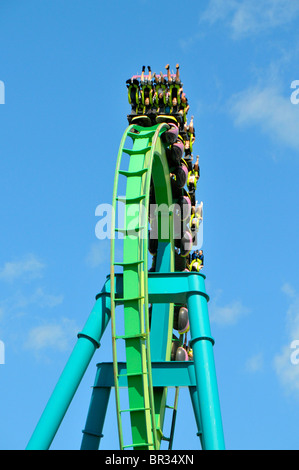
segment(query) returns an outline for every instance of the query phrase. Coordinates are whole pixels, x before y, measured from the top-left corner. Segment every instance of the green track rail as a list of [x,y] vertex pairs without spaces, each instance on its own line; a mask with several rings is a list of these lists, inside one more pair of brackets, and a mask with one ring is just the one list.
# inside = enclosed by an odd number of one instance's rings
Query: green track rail
[[[165,398],[154,396],[151,367],[150,336],[148,294],[148,238],[148,218],[150,187],[152,179],[157,195],[156,202],[171,205],[172,201],[168,166],[165,148],[161,136],[168,128],[167,124],[163,123],[149,128],[132,125],[127,128],[121,141],[117,159],[113,193],[113,216],[111,230],[111,312],[112,344],[117,417],[120,449],[130,448],[145,450],[158,449],[163,435],[161,429],[161,414],[163,419],[166,405]],[[117,341],[125,341],[125,349],[126,353],[129,409],[121,409],[120,399]],[[128,443],[123,442],[122,417],[124,413],[130,413],[132,436],[132,442]],[[123,298],[115,298],[115,266],[121,267],[123,275]],[[173,270],[174,254],[172,226],[172,215],[169,214],[169,237],[168,242],[170,246],[169,271]],[[124,227],[116,226],[117,202],[125,203]],[[115,260],[115,240],[121,232],[123,239],[123,260]],[[124,305],[124,334],[118,336],[117,327],[120,321],[116,307],[119,303]],[[122,197],[118,193],[119,178],[125,178],[126,196]],[[168,357],[170,349],[172,328],[169,328]],[[133,147],[125,148],[129,139]],[[120,168],[127,162],[125,171]]]
[[[113,205],[110,274],[82,331],[78,335],[78,340],[27,446],[27,450],[45,450],[49,448],[87,368],[97,348],[108,323],[111,317],[113,362],[99,364],[82,443],[81,450],[97,450],[101,439],[111,386],[115,388],[118,431],[121,450],[132,448],[138,450],[159,450],[162,440],[169,442],[168,449],[172,449],[178,401],[179,387],[188,385],[202,448],[208,450],[225,449],[213,350],[214,340],[211,335],[204,281],[205,276],[199,273],[175,273],[174,221],[171,209],[173,202],[170,175],[163,135],[169,126],[164,123],[147,128],[131,124],[124,133],[118,153],[113,193]],[[194,357],[193,364],[187,365],[188,379],[180,374],[182,362],[170,363],[173,331],[173,306],[176,301],[183,303],[187,302],[190,325],[191,344]],[[152,186],[157,207],[153,225],[158,228],[158,246],[154,274],[148,275],[148,252],[149,204],[152,199]],[[116,225],[117,207],[120,201],[126,207],[123,226]],[[165,437],[163,430],[167,409],[171,409],[172,419],[169,437]],[[169,387],[176,387],[173,407],[167,404]],[[126,357],[118,362],[117,346],[123,344]],[[115,242],[118,234],[122,235],[122,251]],[[125,415],[130,418],[131,434],[127,433],[127,421]],[[124,196],[120,195],[122,178],[125,187]],[[149,297],[151,301],[151,319],[149,319]],[[120,386],[128,396],[120,395]],[[120,402],[124,397],[126,403],[124,407]],[[111,375],[111,366],[113,366],[113,381]],[[124,443],[124,434],[128,441]],[[120,253],[121,259],[115,257]]]

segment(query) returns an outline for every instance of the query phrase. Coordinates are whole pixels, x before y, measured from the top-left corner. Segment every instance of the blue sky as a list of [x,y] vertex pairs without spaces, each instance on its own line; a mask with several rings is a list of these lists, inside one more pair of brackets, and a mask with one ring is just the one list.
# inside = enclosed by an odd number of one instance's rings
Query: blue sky
[[[115,161],[120,140],[127,125],[126,116],[129,111],[125,81],[147,64],[159,73],[168,62],[173,69],[180,62],[182,81],[195,119],[196,137],[194,153],[200,155],[201,177],[197,196],[204,202],[204,242],[206,285],[210,298],[211,329],[216,342],[214,349],[226,445],[227,449],[298,449],[299,389],[299,365],[291,362],[291,343],[299,339],[299,283],[297,236],[298,232],[299,106],[291,102],[292,82],[299,79],[298,63],[299,55],[299,0],[209,0],[183,3],[175,0],[166,6],[155,0],[101,2],[97,0],[30,0],[26,2],[2,0],[0,8],[0,80],[5,86],[5,104],[0,106],[0,218],[0,339],[5,345],[5,363],[0,365],[0,449],[24,449],[76,342],[76,335],[84,324],[109,271],[109,243],[95,237],[96,206],[111,202]],[[110,327],[86,374],[52,445],[52,449],[79,449],[97,364],[111,359]],[[187,392],[182,389],[174,447],[178,449],[198,449],[195,425]],[[110,449],[118,447],[113,395],[110,401],[102,448]]]

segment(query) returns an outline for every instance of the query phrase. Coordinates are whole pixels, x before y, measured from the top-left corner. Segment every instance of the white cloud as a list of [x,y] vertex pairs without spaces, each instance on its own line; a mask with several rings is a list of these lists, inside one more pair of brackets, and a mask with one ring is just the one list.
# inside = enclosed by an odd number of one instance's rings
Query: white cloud
[[236,0],[210,0],[206,10],[205,10],[201,16],[201,19],[207,21],[211,23],[216,23],[214,22],[226,20],[228,16],[232,15],[234,11],[237,7],[237,3]]
[[274,357],[274,368],[278,377],[286,392],[286,393],[290,394],[295,392],[297,394],[299,391],[299,365],[292,364],[291,360],[291,356],[292,350],[290,345],[285,345],[281,350],[281,352]]
[[1,305],[0,310],[0,320],[1,320],[5,313],[5,310]]
[[244,306],[241,301],[237,300],[232,301],[225,305],[219,305],[218,299],[221,295],[221,291],[218,291],[213,300],[209,304],[209,310],[211,321],[219,325],[231,325],[236,324],[241,317],[249,313],[249,309]]
[[42,272],[45,266],[34,254],[30,254],[22,258],[22,259],[14,261],[6,262],[2,268],[0,268],[0,280],[8,282],[12,282],[20,278],[25,280],[42,277]]
[[15,300],[14,307],[17,308],[24,308],[30,305],[34,304],[41,308],[52,308],[62,303],[63,301],[63,295],[55,295],[46,293],[43,288],[39,287],[32,294],[28,295],[20,294],[20,292]]
[[[15,311],[18,309],[23,309],[31,305],[36,305],[41,308],[45,308],[47,307],[51,308],[62,303],[63,299],[63,295],[58,295],[48,294],[42,287],[38,287],[31,293],[27,292],[23,294],[22,290],[16,290],[13,295],[5,300],[1,300],[0,316],[6,310]],[[27,280],[37,279],[42,277],[45,266],[35,255],[31,254],[25,256],[18,260],[7,262],[4,265],[0,270],[0,280],[12,283],[14,281],[22,279],[23,280]]]
[[287,296],[291,298],[295,298],[296,296],[296,292],[294,288],[288,283],[284,283],[281,289]]
[[286,295],[290,302],[289,307],[286,313],[286,331],[290,341],[282,347],[280,352],[274,358],[273,364],[278,377],[282,384],[289,393],[299,391],[299,364],[294,364],[291,359],[294,352],[292,345],[293,341],[299,341],[299,295],[289,283],[285,283],[282,287],[282,290]]
[[0,309],[0,320],[5,316],[10,319],[21,316],[25,313],[29,306],[31,308],[35,306],[39,309],[49,308],[53,308],[62,303],[64,298],[63,295],[55,295],[46,293],[42,287],[38,287],[31,293],[27,292],[25,293],[19,290],[17,291],[11,296],[1,300]]
[[263,88],[257,87],[248,89],[235,95],[231,98],[229,106],[236,125],[241,126],[248,126],[252,125],[257,126],[260,130],[271,138],[284,144],[298,151],[299,149],[299,135],[298,131],[299,125],[299,108],[291,103],[290,96],[283,96],[278,87],[271,85]]
[[262,370],[264,365],[264,358],[262,353],[259,353],[249,358],[246,363],[246,370],[249,372],[254,373]]
[[183,37],[179,39],[179,45],[183,51],[193,50],[191,49],[193,48],[195,43],[202,37],[203,33],[200,31],[194,34],[183,36]]
[[92,244],[88,253],[85,259],[85,261],[88,266],[93,268],[105,263],[109,263],[110,249],[110,245],[109,241],[105,240],[105,241],[102,240],[97,243]]
[[27,339],[25,343],[25,348],[38,352],[42,350],[49,349],[53,349],[59,351],[65,351],[69,349],[73,340],[78,332],[78,328],[73,321],[66,318],[64,318],[59,322],[42,325],[33,328],[29,331]]
[[55,307],[63,302],[64,296],[62,295],[58,295],[48,294],[44,292],[43,288],[38,288],[34,293],[31,298],[31,301],[39,306],[43,308],[46,307],[52,308]]
[[215,322],[215,323],[224,325],[225,324],[236,324],[240,317],[247,313],[248,309],[244,307],[242,303],[238,301],[234,301],[224,306],[212,305],[210,312],[211,312],[211,321]]
[[299,294],[295,290],[289,283],[285,283],[282,287],[282,291],[286,294],[290,302],[289,308],[288,308],[286,316],[286,324],[287,332],[292,339],[299,339]]
[[233,37],[238,38],[258,33],[282,26],[290,23],[298,17],[299,13],[299,4],[297,1],[283,0],[252,0],[210,0],[207,8],[201,16],[201,20],[213,24],[220,21],[228,25],[232,31]]

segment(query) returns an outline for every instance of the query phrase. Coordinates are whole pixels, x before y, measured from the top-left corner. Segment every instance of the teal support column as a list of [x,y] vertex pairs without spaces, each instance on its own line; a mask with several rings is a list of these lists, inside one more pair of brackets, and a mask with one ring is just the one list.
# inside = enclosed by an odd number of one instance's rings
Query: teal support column
[[85,427],[83,431],[83,437],[80,450],[98,450],[101,441],[105,418],[107,410],[111,389],[111,387],[107,387],[95,386],[93,389],[90,405]]
[[201,423],[200,410],[198,400],[198,395],[197,390],[195,386],[189,386],[189,391],[192,404],[196,423],[198,431],[197,434],[200,440],[202,448],[203,447],[202,438],[202,428]]
[[207,297],[204,291],[204,281],[198,277],[193,277],[187,299],[190,327],[191,339],[190,343],[193,350],[195,372],[196,378],[202,430],[202,444],[204,450],[222,450],[225,448],[221,414],[213,350],[214,341],[211,335],[209,318],[207,304]]
[[100,340],[110,319],[110,297],[106,292],[104,287],[102,293],[98,295],[95,305],[81,333],[78,334],[78,340],[53,392],[37,425],[27,446],[27,450],[47,450],[50,446],[79,385],[96,349],[100,346]]

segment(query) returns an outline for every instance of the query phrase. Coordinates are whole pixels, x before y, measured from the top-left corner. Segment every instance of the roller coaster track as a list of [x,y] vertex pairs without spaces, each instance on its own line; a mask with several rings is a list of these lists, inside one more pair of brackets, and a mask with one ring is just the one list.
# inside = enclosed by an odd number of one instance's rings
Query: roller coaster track
[[[111,230],[110,273],[82,330],[78,335],[78,340],[28,444],[27,449],[48,449],[58,429],[96,349],[100,347],[101,338],[110,320],[111,324],[113,362],[97,364],[97,373],[82,441],[81,449],[97,449],[103,436],[103,428],[111,388],[115,389],[118,434],[120,449],[149,450],[160,450],[162,439],[169,442],[168,448],[172,450],[179,388],[188,387],[202,449],[225,449],[213,352],[214,340],[211,335],[204,280],[205,276],[200,273],[202,261],[196,258],[197,268],[186,258],[195,240],[200,218],[196,209],[195,192],[196,165],[192,165],[186,144],[189,136],[189,150],[192,151],[191,123],[185,140],[178,132],[186,134],[184,124],[174,115],[162,114],[151,116],[129,115],[129,125],[123,135],[117,157],[113,190]],[[169,437],[165,437],[163,430],[167,407],[173,410]],[[174,406],[167,405],[169,387],[175,388]],[[186,310],[188,323],[179,327],[180,312]],[[149,252],[154,255],[153,272],[149,273],[148,258]],[[187,333],[190,327],[190,342],[182,347],[183,335]],[[193,213],[188,215],[180,211],[185,204]],[[173,329],[179,332],[179,339],[173,335]],[[152,231],[157,239],[152,243]],[[128,433],[128,417],[131,432]],[[152,211],[152,202],[156,210]]]
[[[120,448],[132,447],[136,449],[158,449],[161,436],[158,419],[156,419],[151,367],[150,335],[148,289],[148,237],[148,217],[151,180],[154,184],[157,205],[164,204],[170,207],[172,203],[172,196],[166,152],[161,136],[170,127],[165,123],[148,128],[132,125],[127,128],[122,139],[117,159],[113,195],[113,212],[111,244],[111,315],[112,341],[116,402]],[[117,341],[125,341],[129,403],[129,409],[122,411],[120,403]],[[166,242],[171,247],[167,258],[168,272],[174,271],[174,248],[172,232],[172,214],[168,212],[169,238]],[[130,413],[133,443],[124,444],[122,428],[122,413]],[[121,267],[123,274],[123,298],[117,298],[115,294],[115,266]],[[117,329],[119,318],[116,309],[117,304],[124,304],[124,335],[117,335]],[[115,240],[121,232],[123,239],[123,260],[115,260]],[[116,227],[117,204],[120,202],[125,204],[124,227]],[[169,314],[169,336],[164,360],[170,360],[171,336],[173,319]],[[118,194],[119,178],[126,178],[126,194],[123,198]],[[131,138],[132,148],[124,148],[127,137]],[[125,160],[127,164],[127,170],[120,169]]]

